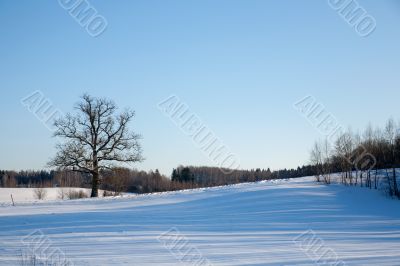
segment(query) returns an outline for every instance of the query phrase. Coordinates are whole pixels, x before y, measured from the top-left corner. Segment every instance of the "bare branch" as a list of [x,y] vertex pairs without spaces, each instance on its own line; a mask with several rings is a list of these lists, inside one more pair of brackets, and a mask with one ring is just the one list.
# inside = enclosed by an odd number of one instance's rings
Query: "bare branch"
[[57,129],[53,136],[62,138],[64,142],[56,146],[57,150],[56,156],[49,162],[48,166],[74,170],[92,174],[93,178],[93,182],[92,196],[97,194],[99,179],[99,170],[113,167],[113,163],[129,163],[142,161],[143,159],[141,155],[142,151],[139,142],[140,136],[130,131],[128,126],[134,117],[135,113],[129,109],[116,115],[117,107],[114,102],[106,99],[93,97],[87,94],[82,96],[82,101],[76,104],[75,110],[78,112],[73,115],[68,114],[64,117],[56,121],[54,125]]

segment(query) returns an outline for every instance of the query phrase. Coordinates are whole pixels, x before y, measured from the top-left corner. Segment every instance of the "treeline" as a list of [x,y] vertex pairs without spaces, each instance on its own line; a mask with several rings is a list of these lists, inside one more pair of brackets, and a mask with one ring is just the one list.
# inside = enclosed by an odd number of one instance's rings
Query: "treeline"
[[[400,123],[396,123],[393,119],[389,119],[383,128],[374,128],[370,125],[361,133],[355,133],[349,130],[340,134],[333,140],[326,139],[315,143],[311,151],[311,164],[293,169],[286,169],[275,171],[268,169],[236,170],[222,169],[215,167],[180,166],[173,170],[170,177],[160,174],[158,170],[148,172],[124,168],[118,168],[101,171],[101,189],[114,192],[117,194],[122,192],[145,193],[172,191],[186,189],[218,186],[249,182],[255,182],[264,180],[293,178],[307,176],[315,176],[318,182],[330,184],[335,172],[341,183],[346,185],[367,187],[371,189],[377,189],[384,188],[390,196],[394,196],[400,199],[399,182],[396,168],[400,168]],[[74,187],[91,188],[91,176],[82,173],[69,171],[0,171],[0,186],[5,187]]]
[[[72,187],[91,188],[91,178],[89,174],[73,171],[47,171],[43,170],[37,171],[10,171],[0,170],[0,185],[3,187]],[[102,180],[102,189],[121,192],[128,192],[144,193],[164,190],[165,185],[163,183],[169,182],[168,178],[160,174],[158,170],[149,172],[120,168],[117,168],[101,172]]]
[[39,171],[20,171],[18,172],[14,171],[10,171],[0,170],[0,185],[3,187],[18,187],[16,186],[25,187],[51,186],[52,186],[56,172],[54,171],[47,171],[43,170]]
[[318,182],[331,183],[332,173],[341,172],[340,182],[346,185],[357,185],[375,189],[383,186],[390,196],[394,196],[400,198],[396,170],[400,165],[400,123],[396,123],[393,119],[389,119],[383,128],[374,128],[370,125],[365,129],[363,133],[354,133],[350,130],[343,132],[337,136],[337,138],[331,141],[327,139],[315,143],[311,151],[311,163],[316,166],[316,178]]
[[260,168],[249,170],[236,170],[222,169],[214,167],[193,167],[195,166],[185,167],[181,166],[173,170],[171,177],[171,181],[186,183],[193,183],[201,187],[209,187],[226,185],[249,182],[255,182],[264,180],[293,178],[314,175],[316,172],[316,167],[308,165],[309,166],[303,166],[296,169],[285,169],[277,171],[272,171],[269,169],[260,169]]
[[[275,179],[283,179],[314,175],[316,172],[316,166],[303,166],[296,169],[285,169],[277,171],[271,171],[270,169],[234,170],[222,169],[215,167],[191,167],[178,166],[172,173],[170,177],[160,174],[158,170],[146,172],[133,169],[121,168],[117,168],[101,172],[101,189],[114,192],[116,194],[123,192],[140,193],[149,193],[218,186]],[[1,183],[1,187],[75,187],[90,188],[91,184],[91,179],[89,175],[70,171],[0,171]]]

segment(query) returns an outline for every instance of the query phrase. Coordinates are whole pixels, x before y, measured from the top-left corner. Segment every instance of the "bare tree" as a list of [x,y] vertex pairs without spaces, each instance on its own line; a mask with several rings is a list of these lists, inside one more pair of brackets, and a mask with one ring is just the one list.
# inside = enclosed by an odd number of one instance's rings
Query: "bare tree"
[[315,177],[317,182],[321,182],[321,177],[323,178],[323,182],[326,184],[330,184],[331,183],[332,161],[332,151],[331,146],[328,140],[326,139],[323,141],[315,142],[313,149],[311,151],[310,161],[316,168],[316,173]]
[[331,145],[327,139],[326,139],[321,143],[322,149],[322,154],[323,176],[325,184],[330,184],[331,182],[332,162],[332,149]]
[[17,182],[15,176],[16,174],[12,172],[7,173],[9,174],[4,174],[0,180],[3,187],[8,187],[12,188],[17,187]]
[[354,185],[356,186],[358,185],[358,181],[359,175],[360,173],[360,179],[361,185],[362,187],[362,177],[364,168],[363,165],[358,163],[362,158],[364,150],[363,148],[361,136],[358,132],[351,136],[353,136],[353,156],[350,160],[354,169],[355,169],[355,181]]
[[341,162],[342,169],[344,170],[342,173],[342,183],[347,184],[347,180],[349,180],[349,184],[352,185],[353,180],[352,182],[353,175],[352,177],[352,172],[354,164],[353,155],[354,157],[354,142],[353,135],[350,130],[346,132],[341,134],[338,138],[335,143],[335,150],[338,157],[340,158]]
[[111,169],[115,163],[129,163],[142,161],[141,148],[138,142],[140,136],[130,131],[128,126],[133,118],[135,113],[128,109],[121,113],[117,114],[117,107],[114,102],[103,98],[96,98],[86,94],[82,98],[81,102],[77,103],[75,109],[77,112],[73,115],[69,114],[55,121],[56,130],[53,136],[64,138],[64,142],[57,145],[57,155],[47,164],[51,167],[57,167],[66,170],[76,171],[90,174],[92,177],[92,188],[91,197],[98,197],[98,192],[100,180],[100,171],[103,169]]
[[315,177],[317,182],[320,182],[321,180],[321,176],[323,172],[323,145],[320,144],[322,143],[316,142],[315,142],[312,151],[311,149],[311,154],[310,159],[311,163],[316,166],[316,173]]
[[[372,126],[370,122],[365,130],[363,137],[363,146],[367,152],[371,154],[375,159],[376,157],[376,151],[375,147],[376,139],[374,135],[374,131]],[[371,169],[372,168],[367,165],[366,167],[367,169],[365,185],[369,188],[372,188]],[[362,172],[360,176],[361,188],[363,185],[362,180],[363,176]],[[375,167],[377,167],[377,164],[375,164]],[[376,181],[375,183],[375,189],[376,187]]]
[[387,122],[385,129],[385,138],[389,146],[389,153],[388,158],[392,168],[392,179],[390,182],[390,178],[388,178],[389,182],[390,189],[393,193],[395,196],[400,198],[400,196],[397,184],[396,167],[396,147],[395,149],[396,140],[398,137],[398,132],[397,130],[395,121],[393,119],[389,119]]
[[106,174],[104,178],[106,185],[103,189],[108,192],[108,191],[112,191],[113,196],[117,196],[127,189],[130,176],[130,170],[125,168],[118,167]]

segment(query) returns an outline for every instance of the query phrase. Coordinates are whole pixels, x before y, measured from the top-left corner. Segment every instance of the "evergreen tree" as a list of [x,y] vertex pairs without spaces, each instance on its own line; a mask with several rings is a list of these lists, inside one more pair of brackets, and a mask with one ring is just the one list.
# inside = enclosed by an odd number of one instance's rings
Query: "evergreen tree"
[[172,173],[171,180],[175,182],[179,182],[181,178],[180,177],[179,171],[178,170],[174,168]]

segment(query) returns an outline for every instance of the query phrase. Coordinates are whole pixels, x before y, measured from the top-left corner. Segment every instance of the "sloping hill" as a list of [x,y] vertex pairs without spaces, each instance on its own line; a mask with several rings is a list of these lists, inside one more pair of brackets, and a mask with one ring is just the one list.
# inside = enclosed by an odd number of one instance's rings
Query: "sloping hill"
[[[326,186],[315,183],[312,177],[300,179],[273,181],[206,189],[106,199],[29,203],[17,207],[7,206],[0,207],[0,265],[14,265],[23,259],[30,261],[34,252],[37,261],[52,252],[57,254],[58,260],[72,262],[76,265],[112,265],[116,264],[137,265],[311,265],[315,263],[322,265],[400,265],[400,202],[386,197],[375,191],[364,191],[360,188],[337,185]],[[37,242],[47,242],[45,251]]]

